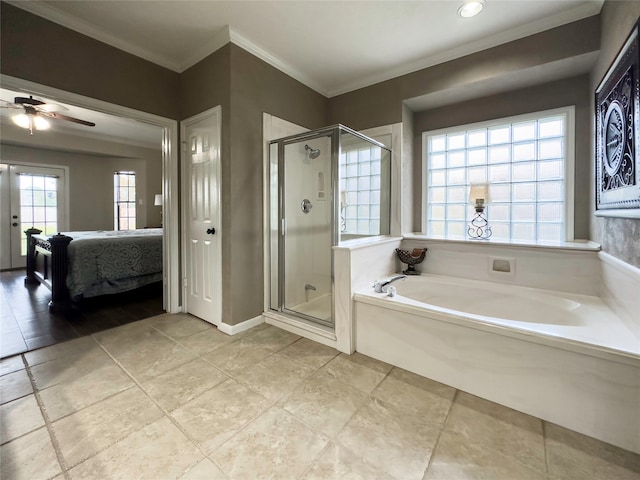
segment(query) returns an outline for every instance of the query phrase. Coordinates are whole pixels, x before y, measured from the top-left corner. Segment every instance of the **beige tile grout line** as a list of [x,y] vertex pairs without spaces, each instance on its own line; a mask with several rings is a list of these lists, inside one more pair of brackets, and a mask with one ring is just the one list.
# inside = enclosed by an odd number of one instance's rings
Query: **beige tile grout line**
[[[219,448],[230,440],[238,435],[243,431],[259,417],[268,410],[274,407],[278,408],[286,414],[291,416],[317,435],[328,440],[327,444],[312,461],[307,469],[301,474],[300,478],[304,477],[309,470],[313,468],[331,443],[337,444],[345,450],[352,451],[336,440],[339,432],[332,437],[318,430],[313,426],[285,409],[279,404],[282,400],[289,396],[301,385],[319,372],[324,367],[329,363],[342,354],[342,352],[338,352],[336,355],[320,366],[315,369],[311,374],[303,379],[292,388],[292,390],[279,399],[274,401],[269,400],[260,393],[253,389],[249,386],[245,385],[237,380],[231,375],[221,370],[214,364],[210,362],[200,355],[190,350],[176,339],[152,326],[157,331],[169,339],[177,343],[207,363],[218,369],[230,379],[248,389],[268,401],[268,405],[244,425],[235,433],[218,447]],[[259,363],[299,341],[305,337],[302,337],[274,351],[273,351],[266,357],[258,362]],[[372,397],[373,392],[389,375],[394,368],[393,366],[377,384],[376,384],[371,392],[367,394],[367,401]],[[345,423],[344,428],[348,423],[364,406],[367,402],[365,401],[349,418]],[[280,354],[296,363],[303,366],[309,367],[310,366],[284,354]],[[208,456],[206,457],[215,464],[226,475],[224,471],[212,457]],[[344,385],[353,387],[336,377],[335,380]],[[357,455],[358,459],[367,465],[370,465],[361,457]],[[258,342],[251,341],[259,346],[264,346]],[[228,345],[234,342],[230,342],[222,346]]]
[[[110,353],[102,344],[95,339],[93,333],[91,337],[106,354],[124,371],[126,375],[130,377],[135,384],[163,413],[194,445],[204,456],[206,458],[219,468],[222,473],[228,478],[226,473],[217,462],[202,450],[197,441],[190,436],[187,431],[183,429],[179,423],[173,419],[169,412],[164,409],[154,398],[150,396],[140,383],[132,374],[128,372],[126,368],[114,357]],[[212,366],[221,372],[227,379],[235,382],[250,390],[266,400],[268,405],[252,418],[235,433],[232,437],[221,444],[218,448],[245,429],[250,424],[265,412],[274,406],[278,407],[277,405],[277,401],[273,402],[266,398],[261,394],[250,387],[238,382],[235,378],[219,368],[215,365],[207,360],[201,355],[193,351],[181,343],[179,340],[172,337],[166,333],[156,328],[152,324],[147,323],[148,326],[170,340],[184,348],[201,360]],[[299,340],[299,339],[285,346],[281,347],[279,350],[273,351],[265,358],[268,358],[283,349]],[[200,396],[227,380],[223,380],[223,381],[198,395]],[[184,472],[183,475],[197,466],[197,463]],[[218,347],[221,348],[234,342],[230,342]],[[309,378],[311,375],[300,382],[300,384]],[[195,335],[202,332],[197,332],[191,335]],[[262,345],[257,342],[253,342],[257,345]],[[102,451],[114,444],[105,447]],[[213,324],[212,328],[217,328]],[[293,416],[298,420],[297,417]]]
[[22,361],[25,366],[25,370],[29,378],[35,398],[42,415],[45,422],[45,426],[47,430],[56,456],[63,475],[65,479],[69,480],[66,463],[63,456],[49,417],[47,413],[34,377],[25,356],[21,354]]
[[[547,476],[549,475],[549,471],[547,461],[547,455],[545,425],[546,422],[540,418],[529,415],[530,416],[540,421],[541,425],[543,446],[545,460],[544,471],[541,471],[537,468],[521,461],[517,458],[506,454],[499,450],[494,450],[483,445],[480,445],[476,442],[471,442],[479,446],[483,449],[498,455],[518,464],[532,471],[543,474]],[[439,444],[440,438],[441,435],[446,428],[446,424],[450,415],[452,408],[457,397],[460,392],[464,393],[468,395],[473,395],[458,389],[456,391],[446,418],[443,424],[440,434],[436,443],[436,447]],[[433,453],[426,471],[424,472],[426,473],[431,465],[431,460],[435,453],[436,448],[434,447]],[[524,415],[528,415],[528,414],[514,410],[515,411]],[[485,401],[489,402],[491,401],[487,400]]]
[[[286,394],[280,399],[273,401],[265,397],[259,392],[250,386],[240,382],[230,374],[227,373],[200,355],[190,350],[193,353],[208,364],[219,370],[231,380],[254,393],[267,401],[265,408],[263,409],[248,421],[236,432],[216,448],[220,448],[246,429],[258,418],[273,407],[278,408],[287,415],[292,416],[295,420],[299,422],[321,437],[329,439],[328,446],[332,439],[325,434],[316,430],[316,429],[301,419],[281,407],[278,403],[283,399],[288,396],[297,388],[313,376],[323,367],[333,359],[329,360],[295,385],[290,392]],[[284,346],[277,350],[272,351],[268,356],[256,363],[246,368],[256,365],[305,337],[301,338]],[[308,367],[310,366],[283,354],[279,354],[299,365]],[[228,476],[222,468],[210,455],[206,455],[207,458],[220,468],[224,475]],[[189,349],[178,341],[167,334],[158,330],[162,334],[184,347]],[[249,339],[251,342],[260,347],[267,348],[263,345],[253,340]],[[316,462],[318,457],[311,462],[310,469]],[[220,347],[232,344],[236,341],[232,341]],[[214,349],[206,354],[218,349]],[[308,468],[303,474],[307,472]]]
[[[181,477],[197,466],[200,462],[206,458],[213,462],[228,479],[228,477],[226,474],[215,461],[212,460],[208,455],[200,446],[182,427],[154,398],[150,396],[140,383],[119,361],[101,344],[94,338],[94,340],[107,355],[111,358],[114,363],[120,367],[123,371],[134,383],[153,404],[162,412],[164,416],[168,418],[171,423],[184,435],[195,447],[203,456],[203,458],[193,465],[191,466],[182,473]],[[140,429],[133,432],[127,436],[127,437],[143,429],[149,425],[145,425]],[[121,439],[113,444],[106,447],[101,452],[103,451],[121,441],[125,439]],[[96,455],[100,452],[96,452],[91,458]],[[85,459],[82,463],[89,459]],[[167,338],[173,339],[167,336]],[[223,371],[222,373],[226,375]],[[159,330],[153,329],[157,331]]]
[[[336,439],[349,423],[364,407],[372,398],[375,399],[372,394],[384,381],[395,367],[393,366],[378,383],[373,388],[370,393],[366,394],[366,399],[353,413],[345,422],[341,429],[332,437],[329,436],[321,432],[317,432],[313,426],[309,425],[305,422],[292,414],[297,419],[317,433],[325,437],[329,438],[330,441],[327,445],[311,463],[309,467],[304,471],[300,478],[302,478],[316,465],[327,448],[333,443],[353,454],[366,465],[372,467],[365,459],[355,453]],[[337,382],[363,392],[355,387],[344,382],[338,378],[334,378]],[[327,362],[314,373],[315,375],[322,368],[332,361],[338,356],[342,354],[342,351],[340,353]]]
[[[209,361],[200,355],[190,350],[193,353],[201,359],[219,370],[231,380],[246,388],[267,401],[265,408],[252,418],[228,439],[223,442],[218,448],[220,448],[247,428],[259,417],[269,410],[274,407],[279,409],[287,415],[291,416],[297,421],[301,423],[316,434],[324,438],[328,438],[330,444],[331,438],[321,432],[316,431],[316,429],[299,418],[278,405],[281,400],[288,396],[297,388],[312,377],[323,367],[336,357],[330,359],[299,382],[286,394],[280,399],[273,401],[265,397],[259,392],[255,390],[248,385],[243,384],[231,375],[225,372]],[[261,362],[299,341],[305,337],[300,338],[286,345],[281,347],[277,350],[273,350],[268,356],[256,363],[246,368],[256,365]],[[286,355],[279,354],[299,365],[309,367],[309,366]],[[215,464],[226,475],[224,471],[212,457],[208,456],[206,457]],[[188,349],[177,340],[160,331],[161,333],[182,346]],[[249,339],[253,344],[265,348],[269,348],[262,344],[253,340]],[[317,457],[311,463],[310,468],[317,462]],[[236,341],[232,341],[222,346],[230,345]],[[216,349],[205,353],[210,353]],[[308,468],[303,474],[307,472]]]
[[547,437],[546,426],[547,422],[545,420],[539,419],[541,420],[543,448],[544,448],[545,469],[545,473],[549,476],[551,475],[549,461],[547,445]]
[[443,422],[429,459],[427,466],[423,473],[423,477],[429,470],[431,466],[437,450],[442,434],[445,429],[455,402],[459,393],[459,389],[455,389],[454,394],[451,400],[447,414]]
[[[135,385],[143,392],[145,396],[149,397],[156,406],[158,406],[163,415],[168,416],[170,420],[174,424],[173,420],[163,408],[159,406],[155,400],[148,395],[145,389],[141,387],[140,383],[104,348],[96,339],[93,334],[86,336],[91,338],[99,348],[104,351],[107,356],[129,377],[130,377]],[[102,448],[81,462],[70,467],[67,467],[65,462],[59,459],[63,458],[56,440],[54,443],[54,448],[61,464],[61,466],[64,465],[63,472],[66,479],[69,479],[67,472],[71,469],[92,458],[124,439],[123,438]],[[56,420],[57,421],[70,416],[83,410],[120,394],[128,390],[133,387],[129,387],[124,390],[112,394],[94,403],[87,405]],[[38,393],[37,399],[39,407],[43,413],[47,426],[52,423],[46,415],[44,405],[41,401]],[[32,384],[32,389],[37,390],[34,388],[35,382],[32,376],[30,370],[28,370],[29,366],[23,354],[23,362],[27,368],[27,371]],[[196,442],[194,442],[187,434],[187,437],[203,454],[205,458],[208,458],[206,454],[199,448]],[[151,424],[144,425],[134,432],[131,432],[127,437],[137,432]],[[49,431],[52,438],[56,438],[51,428]],[[182,473],[185,474],[197,465],[197,464]],[[122,325],[113,328],[119,328],[127,325]],[[102,333],[101,331],[96,333]]]

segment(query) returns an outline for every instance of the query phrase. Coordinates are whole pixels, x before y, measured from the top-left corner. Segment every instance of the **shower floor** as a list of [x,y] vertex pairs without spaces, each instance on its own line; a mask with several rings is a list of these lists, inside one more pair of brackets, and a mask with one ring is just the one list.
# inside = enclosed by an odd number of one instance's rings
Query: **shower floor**
[[325,294],[313,300],[296,305],[290,310],[325,321],[330,321],[332,308],[331,295],[329,294]]

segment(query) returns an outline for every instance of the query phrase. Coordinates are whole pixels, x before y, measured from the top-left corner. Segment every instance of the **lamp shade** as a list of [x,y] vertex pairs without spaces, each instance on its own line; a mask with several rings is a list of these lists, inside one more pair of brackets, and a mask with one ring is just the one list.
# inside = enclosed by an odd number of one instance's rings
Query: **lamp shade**
[[491,202],[491,198],[490,185],[487,183],[470,184],[469,203],[476,206],[482,206],[486,205]]
[[155,197],[154,202],[154,206],[162,206],[163,201],[163,197],[162,194],[156,194]]

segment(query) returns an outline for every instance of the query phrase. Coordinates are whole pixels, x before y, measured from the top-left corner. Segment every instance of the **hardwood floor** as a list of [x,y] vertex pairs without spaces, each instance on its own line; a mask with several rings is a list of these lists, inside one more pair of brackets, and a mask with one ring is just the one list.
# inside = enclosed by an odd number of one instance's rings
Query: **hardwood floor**
[[51,293],[44,286],[24,285],[25,270],[0,272],[0,358],[3,358],[104,330],[163,313],[162,304],[162,283],[153,284],[133,291],[115,295],[107,295],[84,300],[76,305],[76,309],[72,313],[61,315],[54,315],[47,312]]

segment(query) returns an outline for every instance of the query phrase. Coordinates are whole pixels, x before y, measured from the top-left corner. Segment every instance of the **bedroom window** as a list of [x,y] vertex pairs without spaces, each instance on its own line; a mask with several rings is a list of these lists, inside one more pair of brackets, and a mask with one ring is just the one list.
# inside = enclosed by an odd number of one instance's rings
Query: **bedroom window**
[[486,211],[493,234],[491,240],[531,243],[573,241],[573,124],[574,108],[569,107],[547,111],[423,133],[423,150],[425,154],[425,193],[426,233],[434,238],[467,239],[467,227],[475,209],[468,202],[470,184],[475,183],[489,183],[492,200]]
[[120,171],[114,173],[114,230],[132,230],[136,228],[136,193],[135,172]]

